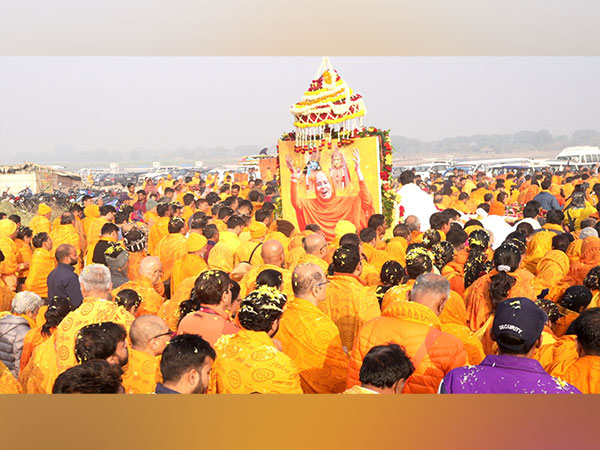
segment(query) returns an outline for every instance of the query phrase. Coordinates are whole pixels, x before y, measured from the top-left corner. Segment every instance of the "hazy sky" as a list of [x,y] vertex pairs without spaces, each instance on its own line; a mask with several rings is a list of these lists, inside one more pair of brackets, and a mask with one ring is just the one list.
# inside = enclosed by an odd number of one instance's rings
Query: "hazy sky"
[[[321,57],[0,57],[0,156],[22,151],[53,150],[57,145],[68,144],[76,151],[102,148],[123,152],[136,147],[165,148],[252,145],[273,146],[282,132],[292,130],[293,121],[288,108],[300,99],[320,65]],[[363,95],[368,112],[365,123],[390,130],[392,134],[427,140],[464,135],[517,132],[524,129],[532,130],[547,129],[553,134],[569,134],[578,129],[600,129],[600,57],[332,57],[333,65],[354,90]]]

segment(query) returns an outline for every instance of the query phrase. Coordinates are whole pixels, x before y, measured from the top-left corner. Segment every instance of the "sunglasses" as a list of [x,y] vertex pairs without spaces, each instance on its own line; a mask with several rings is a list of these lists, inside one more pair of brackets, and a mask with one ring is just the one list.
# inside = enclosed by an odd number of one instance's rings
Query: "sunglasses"
[[155,339],[160,337],[165,336],[175,337],[176,334],[177,333],[170,330],[168,331],[163,333],[155,336],[150,339]]

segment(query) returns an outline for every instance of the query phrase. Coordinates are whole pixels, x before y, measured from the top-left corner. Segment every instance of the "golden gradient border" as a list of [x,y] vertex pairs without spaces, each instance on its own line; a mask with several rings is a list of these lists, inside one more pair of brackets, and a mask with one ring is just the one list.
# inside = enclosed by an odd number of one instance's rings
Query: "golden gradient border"
[[329,55],[333,56],[360,55],[600,55],[600,28],[598,22],[600,3],[587,0],[501,0],[418,0],[311,0],[293,1],[271,0],[220,0],[212,2],[193,0],[105,0],[98,2],[75,0],[21,0],[14,2],[4,2],[0,12],[0,55]]
[[593,448],[586,444],[586,433],[595,432],[597,397],[580,395],[515,396],[465,395],[444,396],[430,395],[368,396],[323,395],[319,396],[266,396],[262,395],[178,396],[160,395],[138,396],[63,396],[0,396],[0,408],[3,412],[3,448],[40,448],[47,450],[72,448],[181,449],[349,449],[463,449],[472,448],[500,449]]

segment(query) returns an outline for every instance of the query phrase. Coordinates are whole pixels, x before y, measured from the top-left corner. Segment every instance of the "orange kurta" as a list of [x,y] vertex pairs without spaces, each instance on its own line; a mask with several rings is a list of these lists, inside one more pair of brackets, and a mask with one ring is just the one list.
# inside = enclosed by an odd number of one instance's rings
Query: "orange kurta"
[[86,234],[88,246],[88,253],[91,246],[92,250],[100,239],[102,227],[109,221],[103,217],[98,217],[89,223],[88,233]]
[[53,243],[53,255],[58,246],[64,244],[72,245],[77,251],[78,261],[79,261],[76,267],[76,271],[78,274],[81,269],[81,256],[80,237],[75,228],[72,224],[66,224],[62,225],[59,225],[53,229],[50,235]]
[[494,201],[490,206],[490,210],[489,214],[491,215],[504,216],[505,212],[505,207],[504,203],[498,201]]
[[151,227],[148,237],[148,253],[153,256],[157,256],[157,247],[162,238],[168,234],[168,225],[170,218],[168,217],[159,217]]
[[406,239],[400,236],[398,236],[391,239],[386,245],[385,250],[389,256],[389,259],[394,260],[400,263],[402,267],[406,267],[406,249],[408,245]]
[[[26,243],[20,239],[15,239],[15,243],[17,247],[18,254],[17,255],[17,264],[26,263],[30,263],[33,252],[31,245]],[[18,275],[19,278],[26,278],[29,272],[29,269],[24,269],[19,272]]]
[[407,300],[407,295],[414,285],[417,280],[411,279],[404,284],[398,285],[391,288],[386,292],[383,298],[381,305],[381,311],[383,311],[390,305],[394,302],[398,300]]
[[[46,341],[51,335],[45,337],[41,332],[41,325],[31,329],[25,336],[23,344],[23,348],[20,361],[21,367],[20,365],[21,371],[27,365],[34,350],[38,345]],[[50,330],[52,334],[56,328]]]
[[261,243],[253,240],[247,241],[242,241],[235,251],[234,256],[234,266],[242,262],[248,262],[252,265],[260,265],[264,263],[261,254]]
[[162,378],[159,365],[160,361],[159,357],[156,357],[133,348],[129,348],[129,358],[127,366],[124,369],[122,384],[127,394],[149,394],[154,393],[157,382],[162,382]]
[[[477,280],[465,291],[465,297],[467,313],[467,324],[472,331],[477,331],[483,326],[493,312],[493,304],[489,292],[492,276],[498,273],[495,269]],[[514,272],[509,272],[508,275],[516,279],[515,283],[508,293],[507,298],[520,297],[524,297],[532,299],[536,298],[532,283],[533,275],[523,269],[518,269]]]
[[7,367],[0,361],[0,394],[21,394],[23,389],[18,381],[14,377]]
[[563,280],[569,271],[569,259],[565,253],[559,250],[550,250],[539,262],[537,268],[537,274],[533,282],[533,286],[537,296],[543,289],[549,289],[548,294],[544,297],[556,302],[561,298],[563,293],[571,285]]
[[141,296],[142,300],[136,315],[139,316],[146,314],[156,315],[160,307],[163,303],[164,299],[155,289],[150,279],[141,275],[137,280],[128,282],[120,286],[112,292],[113,298],[117,296],[119,292],[125,289],[131,289],[137,292]]
[[110,301],[94,298],[85,298],[81,306],[67,315],[52,336],[44,342],[37,346],[28,364],[20,374],[19,379],[26,393],[51,393],[54,382],[59,374],[77,364],[74,351],[76,336],[80,329],[90,324],[111,321],[122,325],[128,329],[134,317],[122,308]]
[[129,256],[128,263],[128,274],[127,276],[130,281],[134,281],[140,277],[139,270],[142,260],[147,256],[148,256],[145,250],[134,252],[128,252]]
[[171,287],[171,296],[173,296],[181,282],[189,277],[197,278],[199,274],[207,269],[207,264],[202,257],[196,254],[188,253],[183,257],[174,262],[171,278],[170,289]]
[[327,262],[315,255],[305,253],[297,259],[294,265],[289,268],[293,272],[295,268],[302,264],[312,263],[318,265],[322,269],[324,273],[328,273],[327,272],[329,265]]
[[338,328],[343,347],[348,351],[352,348],[355,336],[363,325],[370,320],[380,315],[380,310],[378,301],[373,291],[369,291],[367,287],[357,278],[350,274],[339,274],[337,273],[329,278],[330,282],[326,292],[326,299],[318,305],[319,309],[325,313],[335,323]]
[[288,299],[285,309],[280,322],[280,327],[276,337],[282,343],[284,353],[289,356],[298,367],[303,393],[342,393],[345,389],[345,382],[348,363],[348,357],[343,351],[338,329],[331,319],[311,303],[303,299],[293,297]]
[[225,335],[220,338],[215,345],[217,356],[212,368],[210,393],[227,394],[250,394],[254,393],[267,394],[302,394],[303,392],[297,368],[290,357],[277,349],[272,339],[264,332],[253,331],[242,329],[237,333],[233,335]]
[[468,360],[462,344],[458,338],[442,331],[440,320],[431,309],[421,304],[402,300],[398,300],[392,303],[380,316],[367,323],[360,331],[356,339],[351,353],[348,372],[347,387],[359,384],[359,374],[363,359],[372,347],[392,343],[396,343],[404,348],[406,353],[413,361],[416,370],[408,379],[404,388],[404,392],[411,393],[435,393],[443,377],[452,369],[463,366]]
[[600,356],[580,356],[577,351],[576,337],[572,335],[558,340],[550,349],[551,353],[551,358],[547,358],[550,362],[544,367],[548,373],[576,387],[583,393],[590,393],[595,394],[600,393]]
[[44,298],[48,296],[47,277],[57,265],[56,261],[51,252],[43,248],[39,248],[34,250],[31,260],[29,274],[24,283],[24,290],[33,292]]
[[175,261],[179,260],[188,254],[187,245],[187,238],[183,235],[179,233],[168,233],[158,244],[156,250],[156,254],[159,258],[162,264],[164,274],[162,280],[164,281],[170,279]]
[[18,251],[17,244],[13,240],[8,237],[0,237],[0,250],[4,255],[5,260],[0,263],[0,275],[7,276],[13,276],[17,273],[18,259],[17,255]]
[[591,236],[583,240],[581,251],[581,257],[579,261],[573,263],[569,272],[569,281],[571,285],[582,285],[585,277],[590,270],[596,266],[600,265],[600,238]]
[[164,302],[160,307],[157,315],[167,323],[168,327],[172,330],[176,330],[178,326],[180,315],[179,308],[181,303],[189,299],[191,295],[191,292],[194,287],[197,277],[189,277],[181,282],[171,299]]
[[45,232],[50,234],[52,225],[49,219],[45,216],[40,215],[36,215],[30,222],[28,226],[32,231],[34,236],[41,232]]
[[267,269],[271,269],[279,271],[282,275],[283,281],[283,288],[282,292],[288,296],[289,300],[293,295],[292,285],[291,281],[292,275],[290,271],[286,269],[269,264],[264,264],[260,266],[255,266],[244,276],[240,282],[240,294],[241,298],[245,298],[248,294],[254,290],[256,285],[256,279],[259,273]]
[[463,296],[465,291],[464,282],[464,265],[468,258],[469,252],[464,250],[455,253],[453,260],[444,266],[442,270],[442,275],[449,281],[451,290],[452,290]]
[[544,257],[552,248],[552,239],[558,234],[562,234],[562,227],[559,225],[551,224],[547,224],[542,227],[546,231],[541,231],[535,234],[527,246],[527,252],[523,259],[523,267],[535,275],[537,272],[537,266],[542,257]]
[[11,290],[0,277],[0,312],[5,311],[11,311],[11,304],[13,299],[15,295],[15,292]]
[[207,262],[209,269],[220,270],[230,273],[234,267],[234,254],[229,246],[225,244],[218,242],[210,251],[209,258],[208,256]]
[[383,265],[388,261],[392,259],[389,255],[385,250],[380,250],[371,245],[367,243],[363,243],[362,246],[363,252],[367,259],[367,262],[373,266],[379,274]]

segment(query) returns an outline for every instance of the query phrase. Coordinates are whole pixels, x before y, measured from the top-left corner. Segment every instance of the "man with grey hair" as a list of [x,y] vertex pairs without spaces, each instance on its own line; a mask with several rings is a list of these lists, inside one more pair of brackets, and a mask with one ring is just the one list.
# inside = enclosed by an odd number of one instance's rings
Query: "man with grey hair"
[[407,293],[408,301],[414,302],[426,306],[434,312],[439,317],[447,300],[450,294],[450,286],[448,280],[443,276],[431,273],[424,273],[417,277],[413,289]]
[[419,232],[420,230],[420,221],[418,217],[414,215],[411,215],[407,216],[404,222],[405,225],[407,225],[411,233],[414,232]]
[[15,295],[11,304],[11,312],[0,319],[0,360],[17,379],[19,373],[21,356],[23,348],[23,344],[25,336],[30,329],[35,327],[35,318],[39,309],[43,303],[41,297],[33,292],[24,291]]
[[395,343],[402,346],[414,365],[415,371],[405,385],[404,393],[436,393],[442,379],[450,370],[467,364],[467,356],[462,343],[457,337],[441,331],[441,323],[438,316],[442,311],[450,293],[449,284],[445,277],[431,273],[426,273],[417,277],[415,284],[408,295],[408,301],[394,301],[383,311],[381,316],[374,319],[364,325],[358,334],[351,353],[348,374],[348,387],[360,384],[359,373],[363,358],[373,346]]
[[582,229],[581,230],[578,238],[583,240],[589,237],[598,237],[598,233],[596,229],[592,227],[586,227]]
[[105,265],[99,264],[91,264],[83,269],[79,277],[79,279],[81,290],[84,300],[93,297],[97,299],[106,300],[110,299],[110,292],[112,288],[112,283],[109,269]]
[[276,337],[282,344],[282,349],[294,362],[298,368],[302,387],[304,393],[339,393],[345,391],[345,382],[348,363],[348,359],[343,349],[338,329],[332,320],[316,306],[325,299],[328,281],[322,269],[317,264],[307,263],[297,266],[292,275],[292,288],[295,295],[287,301]]
[[79,331],[86,326],[94,323],[113,322],[128,329],[134,318],[130,313],[113,301],[109,301],[112,284],[109,270],[106,266],[98,264],[92,264],[83,269],[79,279],[84,299],[81,306],[66,315],[62,323],[69,325],[64,327],[60,326],[54,331],[53,338],[38,345],[22,375],[23,386],[26,393],[50,393],[57,376],[77,363],[74,351],[76,338]]

